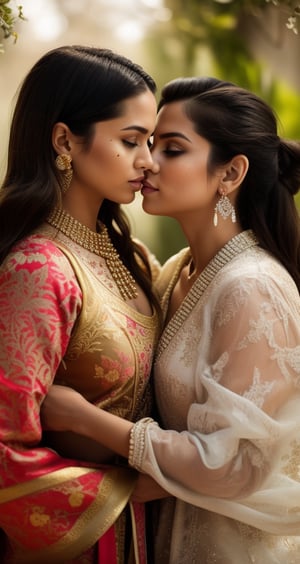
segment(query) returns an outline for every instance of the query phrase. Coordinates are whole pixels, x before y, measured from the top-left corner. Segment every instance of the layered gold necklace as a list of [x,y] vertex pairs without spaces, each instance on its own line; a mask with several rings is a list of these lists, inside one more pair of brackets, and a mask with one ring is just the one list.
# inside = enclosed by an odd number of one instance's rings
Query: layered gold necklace
[[106,225],[98,223],[99,232],[94,232],[74,218],[61,208],[55,208],[47,219],[48,223],[59,230],[70,239],[85,249],[102,257],[106,262],[106,264],[118,288],[123,299],[132,299],[138,296],[135,282],[131,274],[122,261],[110,238]]

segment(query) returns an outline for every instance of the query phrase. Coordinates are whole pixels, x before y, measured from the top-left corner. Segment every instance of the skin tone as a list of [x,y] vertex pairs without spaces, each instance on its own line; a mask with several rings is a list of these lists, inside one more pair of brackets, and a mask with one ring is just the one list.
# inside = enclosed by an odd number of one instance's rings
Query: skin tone
[[[220,217],[217,228],[213,224],[214,209],[221,193],[228,195],[233,203],[238,189],[248,170],[248,160],[244,155],[238,155],[229,162],[209,173],[210,143],[195,132],[193,124],[185,114],[183,102],[175,102],[165,106],[160,110],[153,140],[152,154],[154,165],[149,167],[142,190],[144,211],[154,215],[164,215],[175,218],[180,224],[190,245],[192,257],[190,263],[183,268],[171,298],[168,319],[173,315],[198,275],[224,244],[241,231],[239,223],[232,223],[230,219],[224,220]],[[75,391],[54,386],[44,403],[43,410],[44,425],[59,430],[72,430],[98,442],[127,458],[129,450],[129,440],[132,423],[101,410],[90,404]],[[141,474],[133,498],[139,502],[169,496],[153,479]],[[76,417],[80,410],[81,415],[80,420]]]
[[[63,198],[63,207],[69,214],[92,230],[96,232],[97,217],[104,199],[108,199],[119,204],[127,204],[134,200],[136,191],[140,191],[145,170],[154,166],[148,143],[150,135],[154,131],[157,110],[155,97],[149,89],[142,93],[123,102],[122,107],[122,115],[116,118],[101,122],[97,122],[94,126],[94,133],[88,147],[84,146],[82,138],[72,133],[67,125],[61,122],[54,125],[52,139],[53,146],[57,154],[69,154],[72,159],[73,176],[70,186]],[[142,290],[138,286],[138,297],[129,301],[131,306],[146,315],[152,315],[152,310]]]
[[58,154],[69,154],[72,158],[73,176],[71,184],[63,200],[64,208],[77,219],[92,229],[96,228],[97,215],[104,198],[122,204],[133,202],[136,191],[140,190],[145,170],[154,165],[148,146],[148,140],[155,126],[156,112],[156,103],[154,95],[148,90],[136,96],[124,101],[122,115],[116,118],[101,122],[97,122],[94,126],[94,135],[88,147],[84,147],[81,137],[74,135],[64,123],[58,123],[54,126],[52,140],[54,148]]
[[154,215],[164,215],[172,217],[178,221],[185,235],[191,250],[192,260],[182,271],[173,293],[168,314],[168,320],[176,310],[196,279],[208,263],[227,242],[241,231],[239,223],[232,223],[230,219],[223,220],[219,216],[218,227],[213,224],[214,209],[222,193],[228,196],[234,205],[237,191],[248,169],[248,160],[242,155],[238,155],[228,163],[209,172],[208,166],[210,151],[210,143],[195,132],[194,125],[188,118],[184,110],[184,102],[174,102],[166,105],[160,110],[153,140],[152,154],[154,162],[159,166],[159,172],[155,169],[147,171],[146,178],[142,191],[143,197],[143,209],[148,213]]

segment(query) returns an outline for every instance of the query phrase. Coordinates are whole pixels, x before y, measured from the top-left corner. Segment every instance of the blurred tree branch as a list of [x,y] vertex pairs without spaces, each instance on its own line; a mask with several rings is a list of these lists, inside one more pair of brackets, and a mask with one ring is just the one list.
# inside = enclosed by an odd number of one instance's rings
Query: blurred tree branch
[[[16,42],[18,35],[15,29],[15,22],[20,19],[24,21],[23,9],[21,5],[16,6],[16,13],[12,7],[12,0],[0,0],[0,39],[6,39],[10,37]],[[4,52],[3,44],[0,42],[0,52]]]
[[296,34],[298,34],[298,29],[297,24],[299,23],[300,13],[300,0],[214,0],[215,3],[221,5],[226,5],[226,9],[232,10],[233,13],[238,14],[241,10],[244,14],[253,13],[258,10],[264,12],[268,6],[273,6],[286,16],[286,20],[285,24],[287,28],[291,30]]

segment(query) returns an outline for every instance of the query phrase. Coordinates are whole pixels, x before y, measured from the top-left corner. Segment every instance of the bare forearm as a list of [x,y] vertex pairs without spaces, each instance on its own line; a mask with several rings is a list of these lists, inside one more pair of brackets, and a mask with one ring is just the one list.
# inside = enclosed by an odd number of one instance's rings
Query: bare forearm
[[98,442],[87,437],[71,431],[43,431],[43,444],[46,446],[55,450],[63,457],[82,460],[99,464],[107,464],[112,463],[115,459],[115,452],[105,447]]
[[123,457],[128,458],[130,433],[133,423],[102,410],[90,404],[86,404],[81,410],[80,414],[77,419],[75,424],[76,428],[76,432],[100,443]]
[[81,435],[99,443],[114,452],[124,457],[128,458],[129,450],[129,437],[133,423],[109,413],[101,409],[90,403],[74,390],[64,386],[53,385],[50,389],[43,403],[41,411],[41,417],[44,430],[53,431],[71,431],[76,434]]
[[137,482],[135,488],[131,497],[132,501],[134,501],[142,503],[155,500],[165,498],[171,495],[154,481],[150,476],[143,474],[139,474]]

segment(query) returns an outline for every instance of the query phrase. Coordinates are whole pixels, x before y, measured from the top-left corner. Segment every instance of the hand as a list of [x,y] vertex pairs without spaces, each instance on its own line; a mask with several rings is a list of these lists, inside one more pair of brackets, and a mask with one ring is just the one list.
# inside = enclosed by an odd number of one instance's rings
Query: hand
[[53,385],[50,389],[41,407],[41,420],[44,431],[72,431],[73,433],[81,435],[99,443],[107,449],[124,457],[128,458],[129,442],[130,432],[133,424],[128,420],[121,418],[102,409],[91,403],[73,389],[63,386],[57,385]]
[[41,417],[42,425],[44,430],[67,431],[72,431],[76,432],[77,428],[77,422],[80,418],[80,414],[87,400],[84,399],[83,396],[71,388],[59,385],[52,385],[49,390],[45,398],[41,407]]
[[154,479],[149,476],[145,474],[139,474],[139,476],[134,490],[131,497],[131,501],[143,503],[144,502],[151,501],[157,499],[168,497],[171,495],[159,485]]

